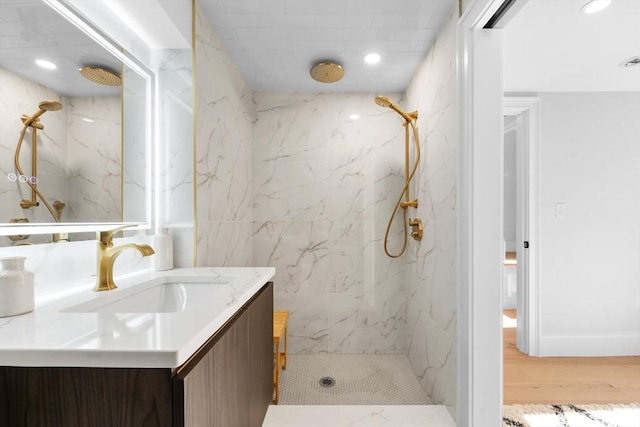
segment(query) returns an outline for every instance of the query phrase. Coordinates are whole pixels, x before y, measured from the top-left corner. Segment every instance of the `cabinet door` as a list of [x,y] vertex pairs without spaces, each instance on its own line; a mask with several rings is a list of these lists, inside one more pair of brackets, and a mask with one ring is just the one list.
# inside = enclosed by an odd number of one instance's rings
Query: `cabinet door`
[[242,309],[240,314],[219,336],[218,340],[184,377],[179,374],[174,383],[178,396],[173,396],[180,400],[174,408],[176,412],[175,425],[183,425],[187,427],[248,427],[247,374],[247,348],[248,344],[247,329],[247,313]]
[[248,375],[249,422],[248,427],[261,427],[268,407],[272,400],[273,386],[273,284],[269,283],[247,309],[248,321],[249,377]]
[[171,403],[172,397],[170,369],[51,367],[0,367],[0,426],[14,427],[131,427],[171,427]]

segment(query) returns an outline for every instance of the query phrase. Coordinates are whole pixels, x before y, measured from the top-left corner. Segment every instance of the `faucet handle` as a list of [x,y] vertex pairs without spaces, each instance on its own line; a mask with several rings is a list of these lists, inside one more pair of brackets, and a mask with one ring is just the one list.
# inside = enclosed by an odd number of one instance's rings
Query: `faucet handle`
[[101,231],[97,232],[97,238],[102,244],[107,245],[112,245],[113,235],[118,232],[126,228],[135,227],[134,223],[129,225],[125,225],[112,229],[113,230]]

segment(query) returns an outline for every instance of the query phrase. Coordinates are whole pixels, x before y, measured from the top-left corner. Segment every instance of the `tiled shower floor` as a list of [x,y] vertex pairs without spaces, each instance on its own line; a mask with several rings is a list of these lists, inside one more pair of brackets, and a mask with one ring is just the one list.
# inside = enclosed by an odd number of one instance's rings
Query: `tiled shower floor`
[[[287,369],[282,371],[280,397],[280,405],[429,405],[431,402],[413,373],[406,356],[388,355],[289,355]],[[327,375],[335,379],[335,385],[329,388],[321,387],[319,380]]]

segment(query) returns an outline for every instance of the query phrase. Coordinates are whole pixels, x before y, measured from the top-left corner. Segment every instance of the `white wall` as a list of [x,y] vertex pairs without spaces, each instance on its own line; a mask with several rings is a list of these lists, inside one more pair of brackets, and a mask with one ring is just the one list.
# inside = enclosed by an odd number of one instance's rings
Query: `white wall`
[[[542,114],[540,159],[540,304],[541,334],[540,351],[542,356],[591,355],[640,355],[640,93],[541,93]],[[556,203],[566,203],[566,219],[556,218]]]
[[504,154],[504,216],[503,235],[506,245],[506,251],[516,252],[516,223],[517,215],[516,211],[517,205],[517,133],[518,131],[515,125],[515,116],[505,117]]

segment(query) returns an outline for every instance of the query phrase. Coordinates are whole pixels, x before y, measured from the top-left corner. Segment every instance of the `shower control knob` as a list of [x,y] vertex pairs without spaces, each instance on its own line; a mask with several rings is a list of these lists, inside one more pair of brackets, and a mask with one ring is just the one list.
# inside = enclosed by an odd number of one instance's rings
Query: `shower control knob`
[[401,206],[403,209],[407,209],[409,207],[418,208],[418,206],[419,204],[417,199],[415,199],[415,200],[403,202],[402,201]]
[[420,218],[415,218],[417,219],[409,219],[409,224],[412,228],[411,237],[418,241],[422,240],[423,232],[423,226],[422,222]]

